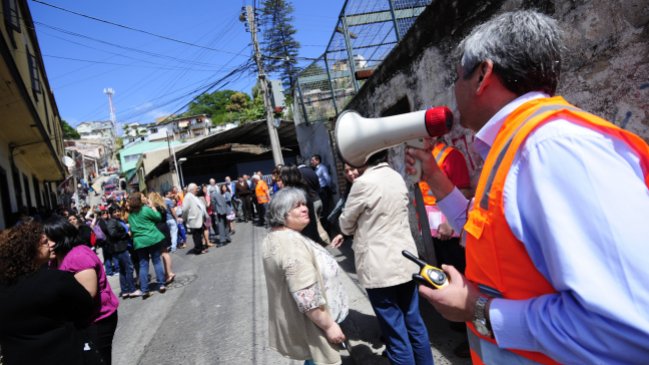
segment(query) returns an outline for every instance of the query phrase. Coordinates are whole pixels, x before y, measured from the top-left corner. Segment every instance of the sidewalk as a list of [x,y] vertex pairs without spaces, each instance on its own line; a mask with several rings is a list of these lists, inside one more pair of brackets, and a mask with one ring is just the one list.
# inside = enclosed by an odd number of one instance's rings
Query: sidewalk
[[[338,249],[328,248],[337,260],[342,269],[348,274],[341,277],[348,294],[350,308],[348,317],[342,324],[343,330],[348,338],[347,344],[348,350],[356,365],[389,365],[389,360],[381,355],[385,348],[380,338],[381,333],[379,325],[366,293],[357,280],[354,264],[353,252],[349,241]],[[421,313],[428,329],[431,347],[436,365],[452,364],[465,365],[471,364],[470,359],[457,358],[453,353],[453,349],[463,340],[463,335],[451,329],[447,321],[440,317],[427,302],[421,301],[420,306]]]

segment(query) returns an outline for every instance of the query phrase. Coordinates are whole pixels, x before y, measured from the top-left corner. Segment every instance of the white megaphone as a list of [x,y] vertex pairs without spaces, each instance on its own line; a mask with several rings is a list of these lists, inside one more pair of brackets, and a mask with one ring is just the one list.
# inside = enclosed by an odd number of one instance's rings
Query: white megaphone
[[[379,118],[364,118],[354,111],[347,110],[340,114],[336,121],[335,134],[338,150],[344,162],[354,167],[359,167],[365,165],[370,157],[377,152],[393,147],[405,142],[410,145],[417,147],[423,147],[423,138],[442,136],[451,130],[453,122],[453,114],[447,106],[438,106],[426,110]],[[421,174],[419,165],[417,165],[418,173],[411,177],[417,182]]]

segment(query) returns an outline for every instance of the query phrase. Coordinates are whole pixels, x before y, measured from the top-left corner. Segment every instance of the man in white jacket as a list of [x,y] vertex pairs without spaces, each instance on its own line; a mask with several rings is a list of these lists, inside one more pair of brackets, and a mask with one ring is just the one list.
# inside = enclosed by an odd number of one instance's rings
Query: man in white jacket
[[205,205],[195,196],[198,188],[195,183],[190,183],[188,186],[187,193],[183,201],[183,219],[192,236],[194,243],[194,253],[198,255],[200,254],[207,253],[208,251],[203,242],[203,236],[204,224],[206,217],[208,217]]

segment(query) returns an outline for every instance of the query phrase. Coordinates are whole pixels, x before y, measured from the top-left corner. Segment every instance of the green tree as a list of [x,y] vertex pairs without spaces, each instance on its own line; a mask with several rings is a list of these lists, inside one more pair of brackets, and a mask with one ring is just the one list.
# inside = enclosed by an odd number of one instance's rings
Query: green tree
[[265,119],[266,113],[264,104],[263,95],[259,86],[255,85],[252,90],[253,99],[249,104],[247,108],[243,110],[239,115],[239,119],[244,122]]
[[202,94],[189,104],[188,112],[195,114],[207,114],[211,115],[215,113],[220,113],[225,111],[225,107],[228,103],[232,94],[236,93],[236,91],[230,90],[222,90],[207,94]]
[[226,106],[226,111],[232,112],[239,113],[247,108],[251,100],[250,96],[244,93],[240,92],[235,92],[237,93],[232,94],[229,102]]
[[80,139],[80,137],[79,133],[64,120],[61,120],[61,124],[63,132],[63,138],[66,139]]
[[253,87],[253,99],[247,93],[229,90],[217,91],[210,94],[204,94],[196,98],[190,105],[187,111],[182,116],[201,114],[206,114],[210,116],[214,125],[219,125],[234,121],[240,121],[244,122],[254,120],[264,119],[265,114],[264,109],[263,98],[258,87]]
[[264,62],[265,71],[269,73],[275,73],[279,74],[284,84],[285,89],[289,94],[294,82],[298,70],[296,66],[300,44],[294,38],[296,31],[292,24],[293,20],[292,14],[294,9],[289,0],[264,0],[262,6],[262,14],[260,20],[260,24],[263,30],[263,35],[262,50],[265,57]]

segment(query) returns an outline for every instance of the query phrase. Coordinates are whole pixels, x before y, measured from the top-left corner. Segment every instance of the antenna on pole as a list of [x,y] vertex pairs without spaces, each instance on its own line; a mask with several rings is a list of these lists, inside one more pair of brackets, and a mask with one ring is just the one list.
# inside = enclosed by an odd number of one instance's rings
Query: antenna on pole
[[114,89],[110,88],[104,88],[103,91],[108,97],[109,107],[109,118],[111,122],[113,130],[113,134],[115,138],[117,135],[117,122],[116,117],[115,110],[112,98],[114,94]]

